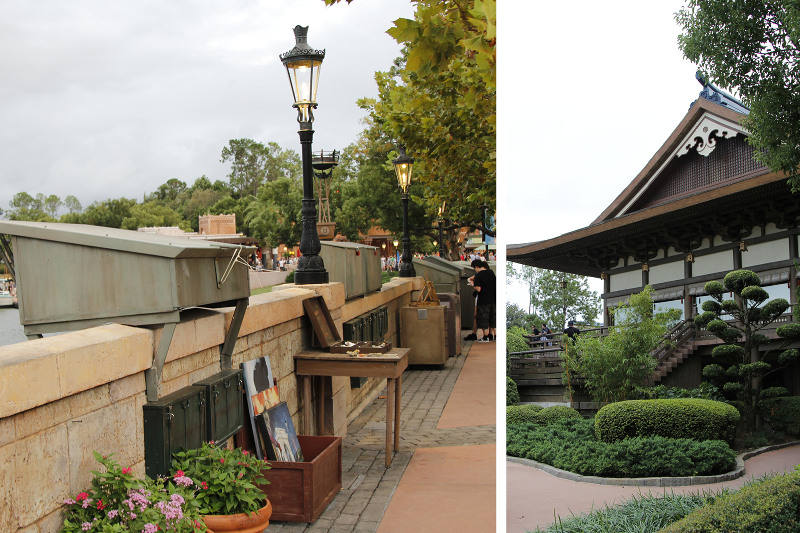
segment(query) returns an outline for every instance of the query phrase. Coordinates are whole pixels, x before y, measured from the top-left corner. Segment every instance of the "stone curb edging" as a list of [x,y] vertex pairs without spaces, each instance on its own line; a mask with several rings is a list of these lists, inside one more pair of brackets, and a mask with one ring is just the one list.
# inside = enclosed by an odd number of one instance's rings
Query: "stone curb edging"
[[536,468],[556,477],[573,481],[613,486],[671,487],[710,484],[733,480],[743,476],[745,472],[744,461],[760,454],[793,446],[800,445],[800,440],[764,447],[744,453],[736,457],[736,467],[734,471],[719,475],[703,476],[631,478],[607,478],[596,476],[586,476],[563,470],[528,459],[507,456],[506,461]]

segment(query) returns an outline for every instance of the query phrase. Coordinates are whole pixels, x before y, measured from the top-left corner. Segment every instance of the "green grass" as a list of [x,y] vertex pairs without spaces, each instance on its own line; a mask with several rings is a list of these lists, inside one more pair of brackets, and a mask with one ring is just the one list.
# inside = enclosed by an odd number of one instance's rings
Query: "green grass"
[[537,528],[534,533],[653,533],[679,520],[694,510],[712,503],[719,496],[729,491],[724,489],[718,493],[664,494],[657,495],[649,494],[642,494],[616,506],[606,506],[581,515],[575,515],[563,520],[559,519],[545,529]]
[[266,286],[268,287],[264,287],[256,289],[251,290],[251,295],[256,295],[264,293],[271,292],[273,287],[271,286]]

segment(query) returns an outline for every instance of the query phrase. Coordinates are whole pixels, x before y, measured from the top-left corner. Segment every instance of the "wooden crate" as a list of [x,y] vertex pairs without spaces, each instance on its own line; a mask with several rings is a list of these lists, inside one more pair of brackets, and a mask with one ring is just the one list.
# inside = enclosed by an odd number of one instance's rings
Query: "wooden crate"
[[317,519],[342,488],[342,438],[331,436],[298,436],[305,462],[290,462],[270,461],[271,468],[263,473],[270,484],[259,487],[265,491],[273,507],[271,520],[276,521],[306,522],[311,523]]

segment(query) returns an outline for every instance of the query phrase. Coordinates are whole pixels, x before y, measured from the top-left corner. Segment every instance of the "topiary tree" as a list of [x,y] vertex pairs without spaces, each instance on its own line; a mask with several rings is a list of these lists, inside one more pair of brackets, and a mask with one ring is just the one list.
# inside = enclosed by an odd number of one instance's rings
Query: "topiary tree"
[[[792,323],[776,328],[777,335],[787,341],[781,348],[762,355],[758,347],[769,342],[768,338],[759,332],[771,324],[789,308],[790,304],[783,297],[767,301],[768,293],[761,287],[758,275],[749,270],[734,270],[725,275],[722,283],[715,281],[706,283],[704,289],[713,299],[702,303],[703,313],[694,318],[697,325],[708,330],[725,342],[712,350],[712,357],[719,362],[708,365],[703,369],[704,377],[721,384],[724,392],[730,397],[735,397],[734,405],[741,411],[748,428],[755,429],[758,423],[758,407],[763,377],[780,370],[796,359],[799,353],[797,349],[785,349],[789,343],[800,338],[800,324]],[[735,295],[735,299],[723,299],[729,291]]]

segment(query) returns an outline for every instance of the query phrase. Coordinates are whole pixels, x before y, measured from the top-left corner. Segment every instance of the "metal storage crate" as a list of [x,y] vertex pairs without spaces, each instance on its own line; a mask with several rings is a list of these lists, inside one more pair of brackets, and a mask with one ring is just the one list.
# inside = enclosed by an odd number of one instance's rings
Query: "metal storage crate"
[[157,401],[143,405],[145,453],[145,472],[151,479],[168,473],[171,463],[173,453],[185,449],[192,449],[201,447],[207,435],[206,422],[206,391],[204,387],[190,385]]
[[438,293],[440,301],[445,308],[446,341],[447,349],[448,356],[456,356],[461,354],[461,316],[459,295],[450,293]]
[[416,365],[444,365],[448,357],[445,339],[445,308],[442,304],[437,306],[407,306],[400,309],[401,346],[410,348],[408,363]]
[[206,440],[216,442],[223,442],[243,428],[244,420],[244,393],[242,373],[242,369],[230,369],[193,384],[205,388],[207,406],[206,413],[206,427],[207,431]]
[[346,242],[322,242],[319,255],[323,258],[331,282],[342,282],[345,286],[345,295],[346,299],[362,296],[366,293],[381,290],[381,266],[377,248],[358,243]]
[[457,294],[461,292],[459,283],[460,269],[451,264],[449,261],[445,261],[436,256],[429,256],[423,258],[414,260],[414,265],[418,276],[425,276],[434,283],[434,287],[437,293],[445,292]]

